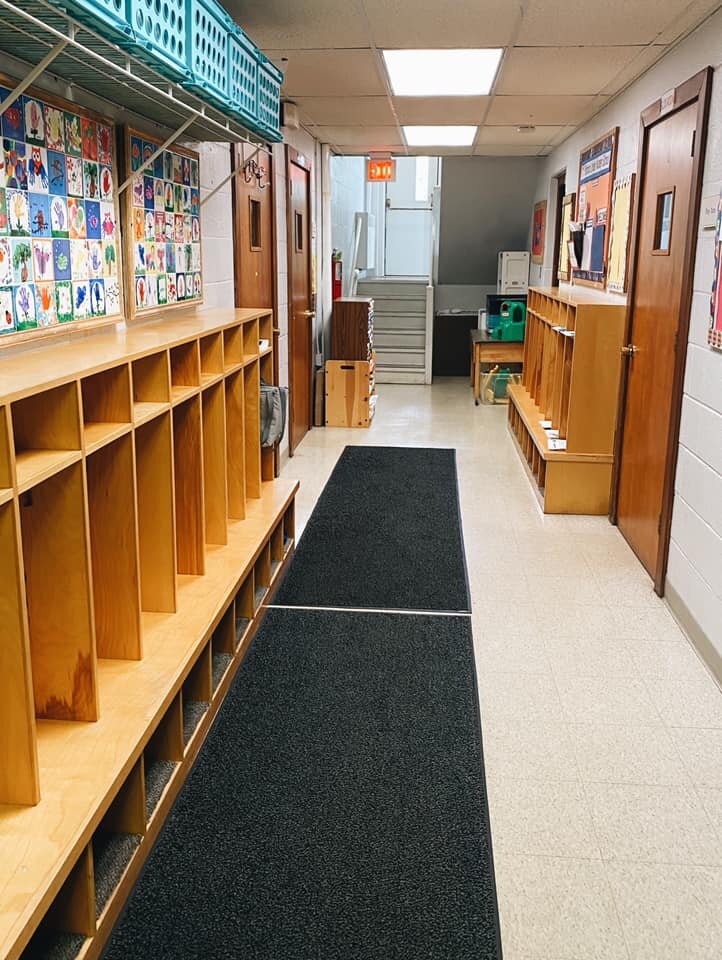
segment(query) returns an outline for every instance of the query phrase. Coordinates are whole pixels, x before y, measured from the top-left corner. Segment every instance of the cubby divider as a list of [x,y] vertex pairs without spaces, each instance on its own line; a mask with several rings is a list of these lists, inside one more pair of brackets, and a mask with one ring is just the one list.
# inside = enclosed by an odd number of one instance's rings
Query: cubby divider
[[81,453],[80,408],[77,382],[71,382],[17,401],[11,405],[18,490],[21,492],[42,481],[80,459]]
[[284,543],[284,555],[288,553],[293,544],[295,537],[295,502],[292,502],[285,511],[283,519]]
[[83,849],[78,860],[70,872],[36,932],[21,955],[21,960],[53,960],[57,958],[72,960],[80,954],[89,938],[96,933],[96,916],[94,870],[92,851],[89,846]]
[[146,821],[149,822],[162,798],[164,792],[182,760],[184,755],[182,706],[180,693],[177,694],[163,716],[145,748],[143,762]]
[[128,364],[123,364],[81,379],[81,389],[83,420],[84,446],[86,455],[105,443],[130,430],[131,407],[130,369]]
[[203,575],[205,571],[205,531],[203,481],[203,452],[200,399],[196,396],[173,409],[173,436],[175,491],[177,568],[179,574]]
[[200,360],[201,382],[204,386],[219,380],[222,376],[224,371],[223,352],[223,338],[220,332],[205,336],[200,339]]
[[245,483],[245,445],[244,422],[244,374],[239,372],[226,377],[225,383],[227,476],[228,515],[231,520],[243,520],[246,514],[245,507],[246,496]]
[[259,329],[258,320],[254,319],[243,324],[243,345],[244,363],[248,363],[258,357],[259,353]]
[[232,661],[236,645],[235,622],[235,601],[232,601],[213,633],[211,643],[212,667],[212,689],[214,694]]
[[135,433],[135,458],[137,491],[139,562],[141,593],[141,610],[149,612],[176,612],[176,549],[175,544],[173,442],[171,415],[167,410],[164,414],[136,428]]
[[236,645],[240,647],[243,643],[256,611],[255,596],[255,585],[254,570],[252,567],[237,592],[235,600],[235,623]]
[[271,536],[270,545],[271,553],[270,576],[273,581],[282,563],[284,556],[284,524],[282,518],[276,526]]
[[241,366],[243,362],[243,338],[241,326],[234,326],[226,329],[223,332],[224,368],[227,372],[232,372]]
[[169,359],[168,351],[164,350],[138,359],[132,362],[133,400],[133,416],[135,424],[140,424],[166,410],[170,402]]
[[19,518],[15,501],[0,505],[0,555],[3,559],[3,574],[0,580],[0,731],[0,803],[36,804],[40,798],[34,709],[28,629],[25,601],[25,588],[18,534]]
[[209,641],[204,647],[184,683],[182,697],[184,742],[187,747],[203,717],[209,708],[213,690],[212,667],[212,650],[211,645]]
[[254,600],[254,612],[258,610],[262,604],[269,589],[271,581],[271,546],[269,541],[262,548],[255,565],[254,572],[255,589]]
[[226,451],[226,407],[224,387],[223,383],[216,383],[202,391],[203,461],[205,532],[206,542],[213,544],[227,544],[227,527],[228,505]]
[[12,465],[10,454],[10,433],[9,408],[2,406],[0,410],[0,503],[4,503],[12,497],[14,483]]
[[246,498],[259,498],[261,494],[261,458],[260,435],[260,383],[258,362],[254,363],[244,368],[244,419]]
[[200,375],[200,361],[198,340],[193,340],[171,348],[170,353],[171,377],[171,396],[173,403],[180,403],[197,392],[201,382]]
[[138,660],[142,658],[140,579],[133,448],[132,437],[127,435],[100,449],[86,459],[89,520],[97,651],[99,657]]
[[92,840],[96,918],[100,918],[141,842],[146,830],[146,810],[144,765],[142,755],[134,766],[95,832]]
[[49,719],[94,721],[98,718],[97,665],[91,594],[90,561],[82,463],[75,463],[21,496],[21,522],[36,716]]

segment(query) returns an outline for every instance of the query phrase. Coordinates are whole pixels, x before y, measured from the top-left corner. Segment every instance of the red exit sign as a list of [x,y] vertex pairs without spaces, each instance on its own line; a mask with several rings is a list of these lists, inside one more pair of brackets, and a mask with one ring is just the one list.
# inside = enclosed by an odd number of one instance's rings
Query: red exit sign
[[367,163],[367,182],[393,182],[396,178],[396,161],[392,159],[378,160],[371,159]]

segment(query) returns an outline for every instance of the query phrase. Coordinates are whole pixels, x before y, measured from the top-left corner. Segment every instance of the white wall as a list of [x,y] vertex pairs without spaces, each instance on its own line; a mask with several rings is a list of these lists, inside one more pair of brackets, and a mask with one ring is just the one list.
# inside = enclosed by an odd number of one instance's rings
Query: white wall
[[[204,300],[206,306],[234,307],[234,268],[232,202],[232,185],[229,179],[209,201],[202,206],[202,253],[204,284]],[[201,201],[222,181],[229,176],[231,169],[231,146],[227,143],[204,142],[192,146],[200,153]]]
[[[695,632],[700,628],[719,656],[722,656],[722,353],[710,350],[706,342],[707,323],[713,271],[713,233],[700,229],[695,268],[694,291],[687,364],[668,576],[669,599],[683,621],[692,618]],[[559,148],[545,162],[537,186],[535,201],[547,197],[549,210],[553,209],[551,176],[566,168],[567,193],[576,190],[580,149],[615,126],[621,127],[617,176],[625,176],[637,169],[640,112],[665,92],[709,65],[715,67],[708,144],[705,164],[703,197],[720,195],[722,175],[722,12],[718,12]],[[532,283],[547,283],[551,280],[553,224],[548,218],[544,266],[532,265]]]

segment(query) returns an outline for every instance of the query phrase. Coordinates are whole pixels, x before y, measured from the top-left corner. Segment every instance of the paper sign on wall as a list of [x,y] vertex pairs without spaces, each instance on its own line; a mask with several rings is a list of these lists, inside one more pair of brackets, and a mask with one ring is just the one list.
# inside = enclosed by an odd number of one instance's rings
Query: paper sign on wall
[[715,252],[714,275],[710,306],[710,317],[708,339],[710,346],[722,351],[722,192],[718,204],[717,223],[715,241]]

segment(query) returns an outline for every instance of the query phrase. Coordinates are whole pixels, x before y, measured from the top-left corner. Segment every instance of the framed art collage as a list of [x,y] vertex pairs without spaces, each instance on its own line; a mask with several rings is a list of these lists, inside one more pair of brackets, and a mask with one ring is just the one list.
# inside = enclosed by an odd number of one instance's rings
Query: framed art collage
[[572,268],[572,281],[603,289],[606,275],[609,241],[609,225],[620,128],[616,127],[580,152],[576,220],[582,225],[583,237],[581,256],[578,260],[578,266]]
[[168,305],[201,303],[203,299],[200,206],[200,171],[198,154],[174,145],[170,149],[160,150],[162,142],[135,129],[125,128],[126,173],[132,180],[126,192],[123,209],[126,244],[126,298],[131,317]]
[[[36,331],[76,322],[102,322],[122,314],[114,127],[111,121],[45,93],[29,90],[6,109],[0,119],[2,137],[0,155],[0,334],[4,336]],[[4,82],[0,76],[0,101],[6,98],[14,81]]]

